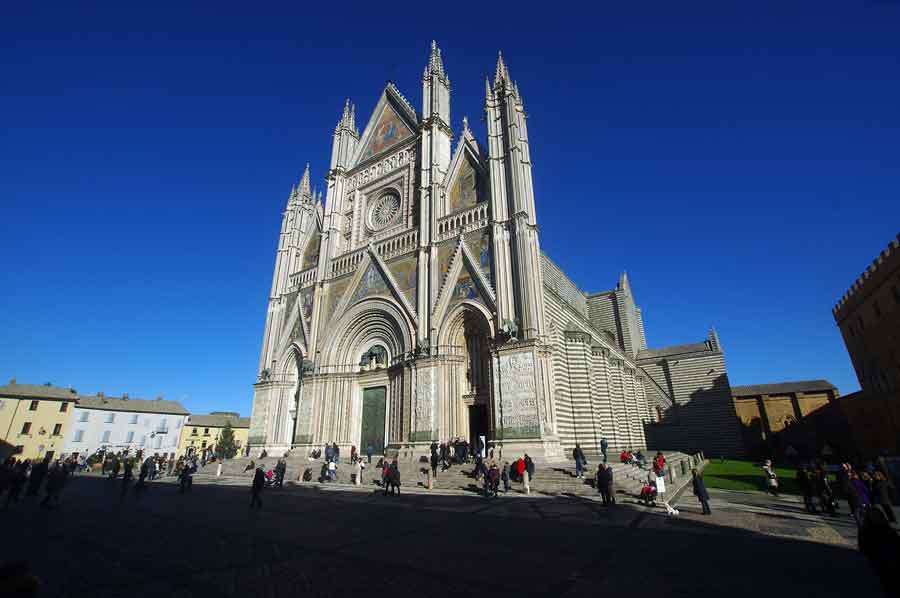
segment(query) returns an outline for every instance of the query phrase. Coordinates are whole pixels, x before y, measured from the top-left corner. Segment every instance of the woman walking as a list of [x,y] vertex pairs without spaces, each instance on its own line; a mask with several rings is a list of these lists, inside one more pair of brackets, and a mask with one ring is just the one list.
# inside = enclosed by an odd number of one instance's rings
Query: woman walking
[[767,489],[773,496],[778,497],[778,482],[777,475],[774,470],[771,460],[766,460],[763,469],[766,481]]
[[262,503],[260,495],[265,485],[265,475],[262,468],[257,468],[254,475],[251,488],[251,494],[252,494],[250,506],[251,510],[255,506],[260,510],[262,507]]
[[705,515],[711,515],[711,511],[709,505],[709,497],[702,474],[695,468],[691,469],[693,492],[701,504],[702,508],[702,513]]
[[855,495],[855,503],[849,500],[854,518],[858,525],[862,525],[865,513],[870,504],[869,494],[865,483],[856,472],[852,472],[850,476],[851,496]]

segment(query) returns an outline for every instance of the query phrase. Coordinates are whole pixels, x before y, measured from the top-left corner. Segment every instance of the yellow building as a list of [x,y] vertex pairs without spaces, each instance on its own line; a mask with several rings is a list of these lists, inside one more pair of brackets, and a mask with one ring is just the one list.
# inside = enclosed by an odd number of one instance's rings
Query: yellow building
[[0,386],[0,437],[14,447],[17,459],[41,459],[46,456],[59,458],[64,448],[66,435],[78,396],[74,389],[43,385],[19,384],[13,378],[8,385]]
[[225,427],[226,423],[230,423],[235,439],[235,445],[239,455],[246,449],[248,441],[250,418],[246,417],[240,417],[238,413],[230,412],[213,412],[208,415],[191,415],[182,430],[179,454],[187,456],[194,454],[200,455],[204,449],[210,448],[215,451],[222,431]]

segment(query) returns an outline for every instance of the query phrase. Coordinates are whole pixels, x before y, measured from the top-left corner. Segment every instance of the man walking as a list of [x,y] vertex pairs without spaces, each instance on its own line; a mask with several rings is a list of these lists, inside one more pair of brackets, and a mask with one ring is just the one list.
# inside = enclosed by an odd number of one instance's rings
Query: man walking
[[525,481],[526,494],[530,494],[530,483],[534,476],[535,469],[535,465],[533,461],[527,453],[524,455],[525,469],[526,476]]
[[596,481],[598,492],[601,494],[603,506],[609,506],[609,499],[608,484],[611,473],[606,463],[599,463],[596,477]]
[[277,462],[276,468],[276,472],[275,470],[276,480],[275,485],[280,488],[283,488],[283,484],[286,471],[286,462],[282,459]]
[[262,509],[262,503],[260,495],[265,485],[265,475],[262,468],[257,468],[252,482],[251,492],[252,494],[250,506],[251,510],[255,505],[258,509]]
[[432,478],[435,479],[437,478],[438,460],[438,454],[435,449],[431,454],[430,459],[430,463],[432,471]]
[[573,451],[573,458],[575,462],[576,478],[583,479],[584,465],[586,462],[585,456],[580,446],[577,442]]
[[702,514],[707,515],[711,515],[711,511],[709,505],[709,496],[702,475],[696,468],[691,468],[693,492],[701,504],[702,508]]
[[374,451],[373,446],[369,443],[366,450],[367,454],[368,464],[372,464],[372,456]]
[[121,493],[121,497],[125,497],[129,486],[133,478],[133,463],[131,459],[128,459],[125,464],[124,472],[122,480]]
[[607,461],[607,455],[608,443],[606,439],[602,437],[600,444],[601,451],[603,458],[603,462],[606,463]]

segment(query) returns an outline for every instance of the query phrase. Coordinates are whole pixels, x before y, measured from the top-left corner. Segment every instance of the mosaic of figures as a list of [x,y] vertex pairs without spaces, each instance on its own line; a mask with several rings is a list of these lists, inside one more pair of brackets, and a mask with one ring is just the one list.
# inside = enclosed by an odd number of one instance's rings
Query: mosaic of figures
[[301,314],[308,324],[312,315],[315,293],[315,287],[309,287],[300,292],[300,306]]
[[319,257],[319,248],[320,244],[318,238],[313,238],[308,243],[302,259],[301,270],[305,270],[317,266]]
[[349,276],[342,279],[337,280],[332,283],[328,292],[328,296],[327,311],[324,313],[326,322],[333,316],[336,309],[347,289],[352,277]]
[[390,293],[388,283],[383,276],[378,267],[375,263],[370,263],[358,286],[354,295],[350,302],[352,304],[370,296],[389,295]]
[[416,294],[418,273],[417,270],[417,259],[414,255],[391,262],[388,266],[400,290],[411,304],[411,305],[416,306]]
[[450,214],[474,207],[479,200],[479,179],[478,174],[469,157],[467,155],[462,163],[457,177],[448,195],[448,214]]
[[362,155],[363,160],[367,159],[386,150],[413,135],[412,131],[393,109],[388,103],[384,109],[376,124],[371,138]]
[[464,264],[455,284],[452,293],[449,304],[451,306],[463,300],[480,300],[478,289],[467,266]]
[[493,284],[492,271],[492,258],[491,239],[490,232],[486,229],[482,229],[468,234],[465,237],[466,244],[486,278]]
[[438,261],[438,266],[440,274],[440,280],[443,281],[446,277],[449,270],[450,261],[452,257],[455,247],[455,243],[447,243],[438,247],[438,253],[437,257]]

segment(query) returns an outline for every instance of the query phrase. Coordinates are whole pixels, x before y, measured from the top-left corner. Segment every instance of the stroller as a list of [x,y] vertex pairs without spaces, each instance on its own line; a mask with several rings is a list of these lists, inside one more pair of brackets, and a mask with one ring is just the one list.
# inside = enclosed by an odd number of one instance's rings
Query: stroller
[[654,485],[647,484],[642,487],[640,492],[639,501],[644,504],[648,506],[656,506],[657,489]]

